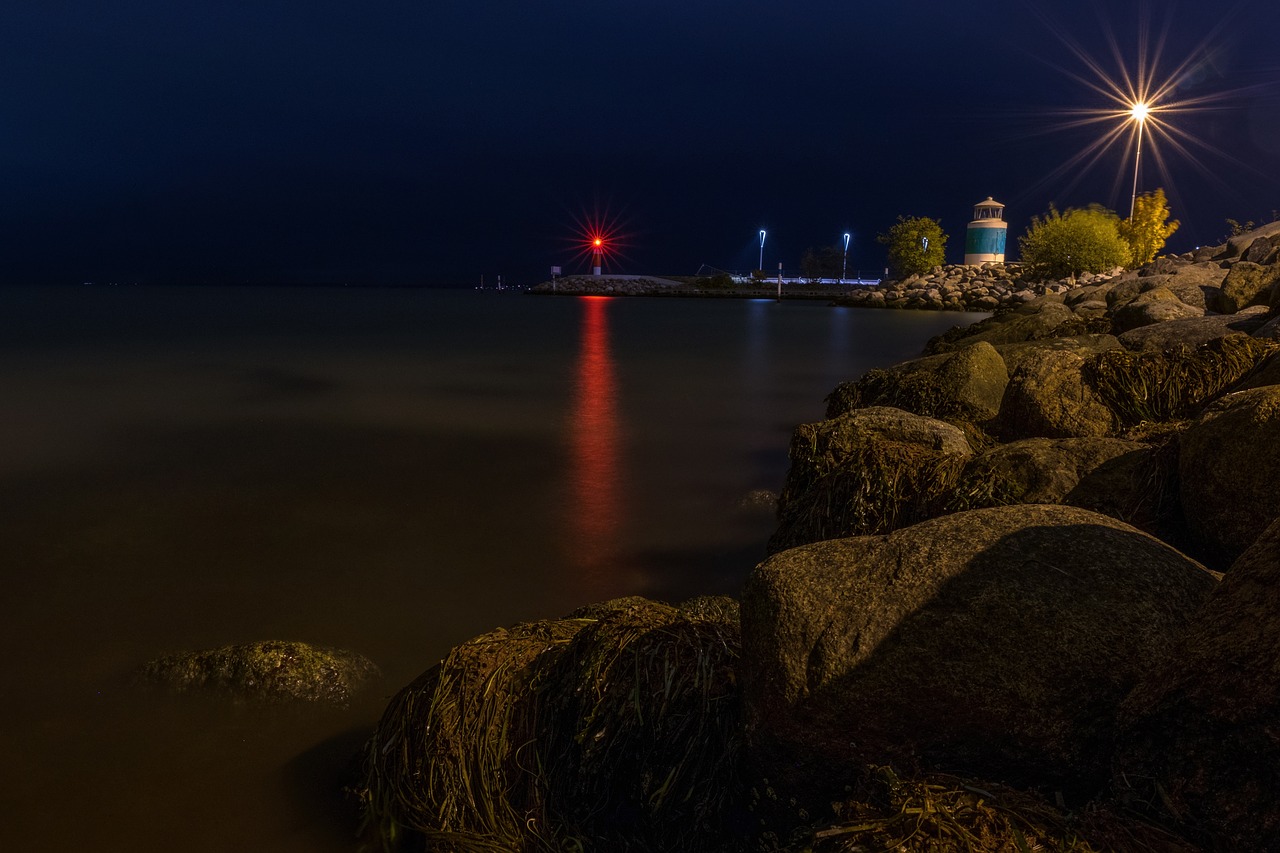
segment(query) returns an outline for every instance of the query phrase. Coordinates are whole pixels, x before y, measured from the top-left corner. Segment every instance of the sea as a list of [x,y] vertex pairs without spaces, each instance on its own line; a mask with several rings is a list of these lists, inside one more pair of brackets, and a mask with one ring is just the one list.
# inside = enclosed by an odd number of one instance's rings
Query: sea
[[[929,337],[986,315],[834,308],[818,302],[533,296],[516,291],[338,288],[76,286],[0,288],[0,644],[4,700],[0,704],[0,847],[25,851],[353,851],[351,820],[337,787],[390,696],[467,638],[516,622],[558,617],[586,603],[633,594],[674,602],[699,594],[735,594],[763,553],[775,519],[752,493],[781,490],[793,426],[823,418],[825,396],[841,381],[918,354]],[[385,678],[345,709],[253,706],[207,695],[177,698],[137,690],[128,677],[140,664],[166,653],[274,638],[360,651],[379,665]]]

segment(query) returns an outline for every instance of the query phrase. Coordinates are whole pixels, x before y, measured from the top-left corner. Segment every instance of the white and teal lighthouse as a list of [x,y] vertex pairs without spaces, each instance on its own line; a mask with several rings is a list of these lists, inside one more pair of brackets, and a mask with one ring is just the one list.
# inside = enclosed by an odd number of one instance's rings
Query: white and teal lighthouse
[[974,219],[967,226],[964,264],[1004,263],[1007,232],[1007,224],[1003,219],[1004,205],[995,201],[990,196],[975,206]]

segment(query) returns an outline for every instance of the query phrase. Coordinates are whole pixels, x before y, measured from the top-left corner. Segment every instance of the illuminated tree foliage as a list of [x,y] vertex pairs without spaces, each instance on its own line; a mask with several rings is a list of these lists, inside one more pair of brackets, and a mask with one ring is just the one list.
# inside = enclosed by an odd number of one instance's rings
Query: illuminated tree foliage
[[1086,272],[1101,272],[1128,265],[1131,255],[1130,245],[1120,234],[1120,219],[1113,212],[1098,205],[1092,205],[1083,209],[1069,209],[1061,213],[1052,206],[1044,217],[1033,217],[1026,234],[1019,238],[1022,261],[1039,274],[1052,278],[1074,276]]
[[1168,237],[1176,231],[1180,224],[1177,220],[1169,221],[1169,208],[1163,189],[1135,196],[1132,216],[1119,224],[1120,234],[1130,246],[1131,252],[1130,266],[1140,267],[1150,263],[1164,246]]
[[895,275],[902,276],[923,273],[944,263],[947,237],[937,220],[927,217],[916,217],[906,218],[899,216],[897,222],[884,234],[878,235],[877,241],[887,246],[888,263]]

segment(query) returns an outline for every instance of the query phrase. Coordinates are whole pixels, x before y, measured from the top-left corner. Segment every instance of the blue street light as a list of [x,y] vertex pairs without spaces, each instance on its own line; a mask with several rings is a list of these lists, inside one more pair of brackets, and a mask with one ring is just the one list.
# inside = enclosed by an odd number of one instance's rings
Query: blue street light
[[762,228],[759,232],[759,245],[760,249],[758,269],[763,270],[763,249],[766,237],[766,231]]
[[842,269],[841,282],[843,285],[847,270],[847,257],[851,236],[847,231],[843,236],[844,244],[844,250],[842,262]]

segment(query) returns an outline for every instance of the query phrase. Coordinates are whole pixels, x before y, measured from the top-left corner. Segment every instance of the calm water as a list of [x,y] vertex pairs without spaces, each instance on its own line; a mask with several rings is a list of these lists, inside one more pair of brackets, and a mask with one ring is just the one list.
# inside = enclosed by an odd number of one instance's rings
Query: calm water
[[[591,600],[635,593],[674,601],[698,593],[734,593],[761,554],[773,518],[738,504],[751,489],[781,487],[791,426],[822,417],[824,395],[839,381],[916,354],[928,337],[981,316],[835,309],[812,303],[530,297],[512,294],[378,290],[66,288],[0,290],[0,559],[5,700],[0,707],[0,832],[5,849],[125,851],[342,851],[350,847],[331,784],[392,693],[436,661],[455,642],[514,621],[557,616]],[[118,685],[122,673],[161,653],[263,639],[295,639],[359,650],[381,664],[386,681],[349,710],[259,711],[211,701],[175,702],[137,695]]]

